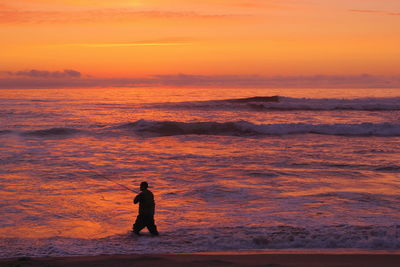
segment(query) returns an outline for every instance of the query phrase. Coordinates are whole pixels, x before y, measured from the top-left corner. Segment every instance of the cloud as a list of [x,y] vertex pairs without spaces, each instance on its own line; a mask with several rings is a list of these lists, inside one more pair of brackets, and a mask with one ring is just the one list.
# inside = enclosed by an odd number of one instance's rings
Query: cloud
[[351,9],[349,10],[350,12],[359,13],[382,13],[382,11],[378,10],[369,10],[355,9]]
[[229,3],[231,5],[248,8],[261,8],[276,9],[280,9],[284,8],[285,9],[297,7],[307,4],[303,1],[299,0],[284,0],[286,1],[278,0],[247,0],[238,0],[234,1],[230,0]]
[[39,70],[34,69],[30,70],[26,70],[13,72],[9,71],[5,71],[1,72],[3,75],[10,76],[19,76],[33,78],[79,78],[81,77],[81,73],[79,71],[67,69],[62,71],[55,71]]
[[29,10],[5,7],[0,9],[0,23],[80,23],[120,21],[132,21],[140,19],[218,19],[244,17],[245,15],[238,14],[202,13],[193,12],[189,11],[185,12],[163,11],[153,10],[141,10],[130,8],[112,8],[92,9],[81,11],[61,11],[53,10],[49,11],[39,10]]
[[168,39],[161,40],[145,41],[140,41],[125,43],[79,43],[65,44],[61,46],[89,47],[108,48],[111,47],[125,47],[146,46],[174,46],[187,45],[192,43],[193,39],[191,41],[180,38],[173,39],[172,38]]
[[188,74],[166,75],[157,75],[145,77],[127,78],[95,78],[82,75],[78,71],[66,72],[54,72],[40,71],[36,72],[28,71],[21,71],[19,72],[3,72],[3,78],[0,78],[0,89],[59,88],[81,88],[104,87],[178,87],[221,88],[400,88],[400,76],[378,76],[365,74],[361,75],[322,75],[300,76],[271,76],[249,75],[192,75]]
[[391,12],[380,10],[361,9],[360,9],[351,9],[348,11],[355,13],[373,14],[383,15],[394,16],[400,16],[400,12]]

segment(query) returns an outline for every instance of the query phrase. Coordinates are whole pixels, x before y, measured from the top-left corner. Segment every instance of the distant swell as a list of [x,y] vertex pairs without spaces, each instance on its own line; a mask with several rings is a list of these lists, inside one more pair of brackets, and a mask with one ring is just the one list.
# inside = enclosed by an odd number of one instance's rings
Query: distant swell
[[276,103],[262,103],[255,101],[247,103],[248,107],[255,110],[273,110],[290,111],[294,110],[327,111],[341,110],[354,111],[381,111],[400,110],[400,98],[370,98],[348,99],[325,99],[297,98],[279,97],[279,101]]
[[222,110],[236,110],[269,111],[291,111],[295,110],[310,111],[329,111],[338,110],[381,111],[400,110],[400,97],[386,98],[361,98],[351,99],[329,98],[320,99],[316,98],[295,98],[279,96],[257,96],[255,97],[219,100],[199,101],[171,103],[167,103],[156,105],[161,108],[174,109],[199,109]]
[[375,169],[376,171],[389,172],[400,172],[400,166],[394,165],[390,166],[384,166],[378,167]]
[[51,128],[49,129],[40,130],[28,131],[24,132],[23,135],[30,136],[42,137],[53,136],[63,136],[72,135],[81,132],[80,130],[69,128]]
[[194,134],[195,135],[230,135],[235,136],[254,135],[259,134],[256,130],[250,127],[246,127],[248,123],[244,122],[228,122],[224,123],[212,122],[198,122],[190,123],[171,121],[152,121],[141,120],[129,124],[123,125],[123,128],[132,128],[135,132],[144,134],[148,133],[161,136],[186,135]]
[[278,102],[280,101],[280,97],[278,96],[268,96],[266,97],[254,97],[246,98],[232,99],[226,100],[224,101],[235,103],[243,103],[260,102]]
[[0,135],[3,135],[12,133],[12,131],[8,130],[0,130]]
[[213,135],[236,136],[255,136],[278,135],[303,134],[338,135],[347,136],[384,136],[388,137],[395,136],[400,136],[400,125],[387,123],[376,124],[372,123],[350,124],[312,124],[300,123],[278,124],[254,124],[249,122],[243,121],[219,123],[220,122],[194,122],[190,123],[173,121],[156,121],[140,120],[133,123],[125,124],[117,128],[124,129],[130,129],[141,135],[158,136],[189,135]]

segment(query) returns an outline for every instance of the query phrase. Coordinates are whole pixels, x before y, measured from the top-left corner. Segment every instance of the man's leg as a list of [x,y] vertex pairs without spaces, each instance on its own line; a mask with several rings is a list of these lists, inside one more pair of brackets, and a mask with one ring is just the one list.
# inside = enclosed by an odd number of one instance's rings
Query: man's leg
[[152,235],[158,236],[159,234],[157,230],[157,228],[154,221],[154,216],[148,216],[150,217],[146,218],[146,224],[147,228]]
[[146,226],[145,218],[142,217],[144,216],[138,215],[135,222],[133,226],[133,232],[138,235],[140,235],[140,231]]

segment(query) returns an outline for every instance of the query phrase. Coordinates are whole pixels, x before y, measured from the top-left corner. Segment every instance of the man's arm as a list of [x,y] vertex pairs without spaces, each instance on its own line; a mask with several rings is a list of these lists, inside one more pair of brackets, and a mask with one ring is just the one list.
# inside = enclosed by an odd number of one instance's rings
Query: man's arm
[[136,204],[141,201],[142,195],[141,193],[137,195],[134,199],[134,204]]

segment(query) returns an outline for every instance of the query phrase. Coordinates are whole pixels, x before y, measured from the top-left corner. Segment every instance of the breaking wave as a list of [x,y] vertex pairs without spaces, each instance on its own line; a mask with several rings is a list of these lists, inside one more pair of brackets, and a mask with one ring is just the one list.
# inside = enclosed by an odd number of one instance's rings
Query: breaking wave
[[314,124],[300,123],[278,124],[254,124],[246,121],[228,122],[223,123],[215,122],[192,122],[192,123],[172,121],[156,121],[140,120],[132,123],[122,125],[118,128],[130,129],[140,135],[157,136],[190,135],[213,135],[236,136],[254,136],[277,135],[304,134],[338,135],[347,136],[386,136],[384,137],[400,136],[400,125],[387,123],[372,123],[350,124]]
[[197,109],[234,109],[260,111],[291,111],[295,110],[326,111],[338,110],[381,111],[400,110],[400,97],[386,98],[362,98],[350,99],[328,98],[321,99],[313,98],[294,98],[278,96],[259,96],[255,97],[221,100],[199,101],[158,104],[158,108]]
[[207,251],[247,250],[262,249],[360,249],[385,250],[389,249],[396,250],[400,249],[400,225],[384,226],[364,226],[342,225],[311,227],[297,227],[281,225],[283,226],[257,227],[246,227],[240,226],[234,227],[196,228],[180,228],[174,231],[161,233],[159,238],[136,237],[127,233],[98,239],[87,239],[58,237],[38,239],[28,239],[6,238],[0,239],[0,258],[5,258],[27,256],[67,256],[113,254],[138,254],[161,253],[183,253]]

